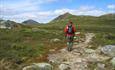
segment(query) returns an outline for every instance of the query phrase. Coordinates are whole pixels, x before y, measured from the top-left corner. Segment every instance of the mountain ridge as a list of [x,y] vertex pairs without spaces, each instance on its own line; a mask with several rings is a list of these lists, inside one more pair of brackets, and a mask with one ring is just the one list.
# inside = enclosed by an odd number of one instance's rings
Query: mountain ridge
[[85,20],[90,19],[88,20],[101,19],[99,18],[104,19],[115,19],[115,13],[111,13],[102,15],[101,16],[97,16],[83,15],[74,15],[67,12],[68,13],[65,13],[61,15],[60,15],[49,22],[50,23],[52,23],[64,21],[68,21],[79,20],[77,21],[81,20]]
[[32,19],[28,19],[28,20],[23,21],[22,24],[29,25],[38,24],[40,23]]
[[[88,18],[86,19],[91,18],[89,19],[95,18],[93,19],[98,18],[111,19],[115,19],[115,13],[103,14],[105,15],[98,16],[84,15],[75,15],[68,12],[65,13],[60,15],[48,22],[46,23],[51,23],[60,21],[64,20],[62,21],[66,20],[67,21],[75,19],[78,20],[84,18]],[[24,21],[20,23],[26,25],[41,24],[35,20],[31,19],[27,19],[29,20],[24,20]],[[0,17],[0,22],[5,20],[1,18]],[[18,22],[13,21],[13,22],[18,23]],[[11,21],[13,20],[8,20]],[[7,21],[6,19],[5,21]]]

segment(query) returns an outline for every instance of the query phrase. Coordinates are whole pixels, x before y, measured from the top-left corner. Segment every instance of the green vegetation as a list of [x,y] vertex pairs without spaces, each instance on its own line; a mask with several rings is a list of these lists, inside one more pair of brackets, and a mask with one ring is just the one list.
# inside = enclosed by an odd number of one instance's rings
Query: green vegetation
[[[93,45],[92,48],[96,48],[100,45],[115,44],[115,14],[111,15],[104,15],[99,17],[87,16],[77,16],[66,13],[68,14],[60,16],[59,17],[47,24],[31,25],[19,25],[22,27],[18,29],[10,29],[12,30],[6,29],[0,29],[0,66],[1,64],[0,69],[7,70],[8,70],[7,68],[11,69],[9,70],[20,70],[20,68],[27,64],[34,62],[48,61],[46,59],[47,55],[50,51],[48,50],[53,49],[57,50],[64,47],[65,47],[65,39],[63,31],[63,29],[66,23],[71,19],[72,22],[76,24],[77,30],[78,31],[83,33],[88,32],[92,32],[96,34],[96,35],[91,43]],[[51,40],[56,38],[61,40],[57,42],[54,42]],[[10,66],[6,68],[5,68],[6,66]]]
[[103,32],[99,33],[95,33],[96,36],[95,36],[90,44],[94,46],[91,47],[90,48],[94,49],[98,48],[98,46],[111,45],[115,45],[115,33],[112,33]]
[[[27,27],[29,28],[25,27],[27,28],[22,28],[22,29],[18,31],[5,29],[0,29],[0,54],[1,52],[0,57],[1,63],[3,59],[5,63],[6,62],[7,63],[2,66],[2,68],[0,65],[0,68],[5,69],[4,67],[5,67],[9,60],[9,62],[14,66],[10,66],[12,67],[11,70],[15,69],[18,70],[18,69],[14,68],[17,66],[15,65],[19,66],[25,64],[23,63],[39,62],[43,61],[47,61],[46,58],[47,57],[43,58],[40,57],[42,57],[46,56],[50,49],[58,49],[63,47],[64,45],[64,39],[62,35],[63,35],[63,32],[61,31],[57,32],[59,31],[54,30],[52,31],[44,29],[33,28]],[[60,42],[53,42],[50,40],[57,38],[61,40]],[[39,60],[40,58],[42,59],[40,60]],[[37,59],[35,59],[36,57]],[[18,68],[20,67],[18,67],[16,67]]]

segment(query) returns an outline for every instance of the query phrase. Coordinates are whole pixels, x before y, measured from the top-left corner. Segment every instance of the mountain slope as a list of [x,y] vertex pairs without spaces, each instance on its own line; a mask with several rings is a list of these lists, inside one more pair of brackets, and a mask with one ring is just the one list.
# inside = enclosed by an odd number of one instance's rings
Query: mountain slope
[[87,16],[79,15],[81,16],[73,15],[71,14],[67,12],[67,13],[61,15],[52,20],[50,23],[57,23],[55,22],[60,23],[61,21],[66,22],[70,20],[74,22],[79,22],[77,23],[81,22],[79,23],[85,23],[83,22],[88,23],[86,22],[92,23],[89,21],[95,21],[93,22],[98,21],[101,19],[103,19],[104,22],[106,19],[111,20],[115,20],[115,13],[113,13],[102,15],[98,17],[94,16]]
[[88,31],[93,31],[100,32],[98,31],[105,32],[114,32],[115,28],[115,22],[114,24],[115,20],[115,17],[114,19],[115,15],[115,14],[106,14],[98,17],[94,16],[82,16],[84,15],[80,16],[74,15],[66,13],[64,14],[59,16],[50,22],[49,21],[49,25],[50,25],[56,28],[56,29],[60,29],[58,28],[63,29],[66,24],[71,20],[76,26],[77,30]]
[[72,22],[76,21],[77,22],[87,20],[89,21],[90,20],[96,19],[98,17],[90,16],[82,16],[84,15],[78,16],[74,15],[67,12],[67,13],[61,15],[52,20],[50,23],[61,23],[59,22],[64,23],[70,21],[74,21]]
[[109,14],[101,15],[100,18],[112,19],[115,19],[115,13],[113,13]]

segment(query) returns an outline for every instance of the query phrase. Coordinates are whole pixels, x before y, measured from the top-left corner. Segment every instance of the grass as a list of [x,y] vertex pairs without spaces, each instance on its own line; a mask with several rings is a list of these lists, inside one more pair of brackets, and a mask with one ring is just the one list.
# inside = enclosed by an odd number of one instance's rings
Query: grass
[[[7,63],[3,66],[0,65],[1,70],[2,69],[5,69],[6,65],[8,62],[12,63],[13,66],[11,66],[10,70],[16,70],[14,69],[19,70],[15,68],[17,64],[17,68],[25,63],[26,63],[30,64],[28,63],[39,62],[46,61],[46,57],[44,57],[48,54],[46,53],[49,53],[49,49],[54,49],[54,48],[58,49],[63,47],[64,45],[65,47],[63,35],[63,32],[58,32],[58,30],[53,30],[53,31],[49,29],[50,30],[46,29],[40,29],[32,30],[32,28],[25,28],[18,31],[12,30],[3,29],[0,29],[0,54],[1,52],[0,57],[1,62],[0,60],[1,63],[4,58],[5,60],[3,61]],[[51,42],[52,39],[54,39],[57,38],[61,40],[60,42]]]
[[94,49],[98,48],[98,46],[112,45],[115,45],[115,33],[111,33],[103,32],[101,33],[95,33],[95,37],[93,38],[91,43],[89,43],[93,46],[91,47],[90,48]]

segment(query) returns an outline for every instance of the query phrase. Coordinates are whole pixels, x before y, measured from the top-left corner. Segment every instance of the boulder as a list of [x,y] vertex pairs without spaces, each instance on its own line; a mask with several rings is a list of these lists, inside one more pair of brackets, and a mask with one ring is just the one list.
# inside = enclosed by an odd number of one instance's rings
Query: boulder
[[89,54],[86,58],[89,62],[102,62],[110,59],[111,58],[107,56],[103,56],[96,53],[91,53],[93,54]]
[[100,61],[99,56],[98,54],[94,53],[90,54],[85,58],[90,62],[96,62]]
[[95,53],[95,50],[91,49],[85,49],[85,53],[89,54],[94,53]]
[[115,45],[107,45],[103,47],[102,46],[101,51],[105,54],[109,56],[114,57],[115,57]]
[[59,70],[70,70],[70,68],[69,64],[63,64],[65,63],[59,65]]
[[53,38],[55,39],[51,39],[51,42],[60,42],[61,40],[57,38]]
[[97,63],[97,66],[98,70],[104,70],[105,68],[105,64],[99,63]]
[[53,70],[53,69],[52,65],[51,65],[47,63],[34,63],[33,65],[27,66],[22,69],[25,70]]

